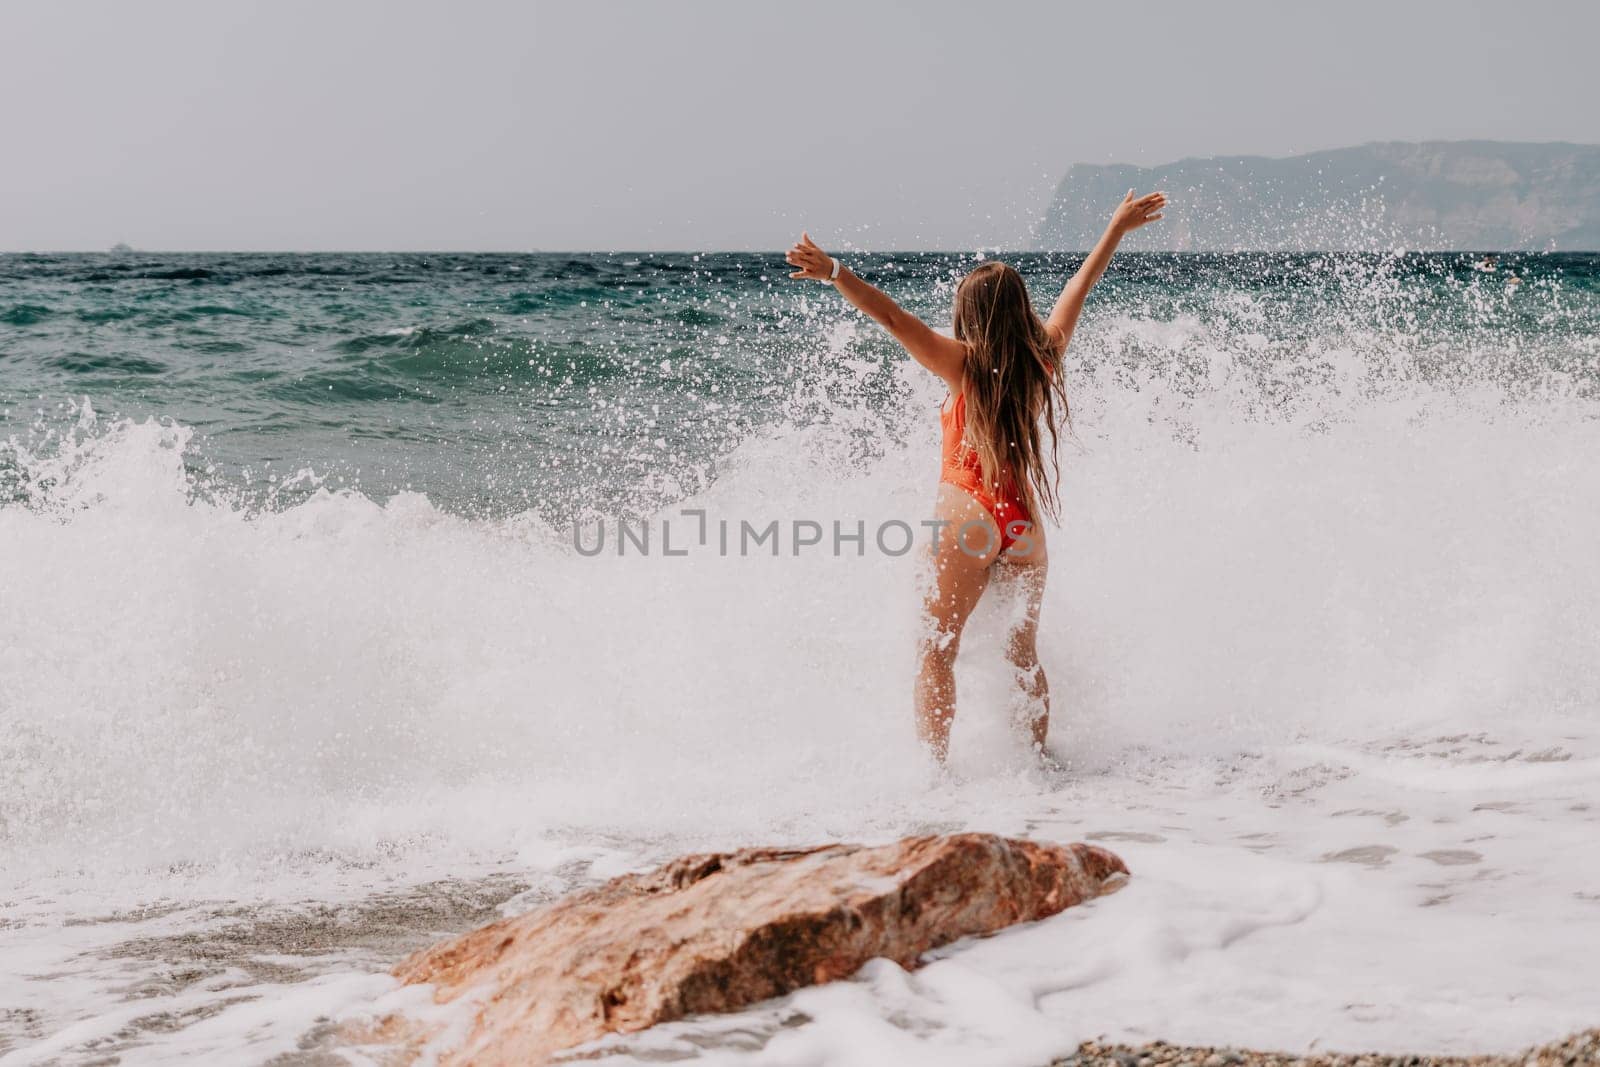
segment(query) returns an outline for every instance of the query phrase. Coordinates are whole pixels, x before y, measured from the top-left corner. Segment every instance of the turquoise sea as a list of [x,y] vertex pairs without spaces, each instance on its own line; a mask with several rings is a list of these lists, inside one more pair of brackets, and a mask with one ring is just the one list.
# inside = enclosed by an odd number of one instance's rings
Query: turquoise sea
[[[130,254],[0,256],[0,434],[24,441],[62,426],[63,406],[87,397],[102,415],[173,420],[196,431],[187,459],[198,490],[297,501],[314,485],[354,488],[376,497],[410,488],[461,514],[500,516],[530,510],[559,521],[579,509],[653,506],[704,486],[738,443],[769,428],[828,422],[843,410],[872,410],[885,436],[904,434],[908,398],[895,345],[869,330],[850,337],[831,358],[818,344],[853,321],[829,292],[791,282],[780,256],[749,254],[334,255]],[[1073,362],[1080,377],[1104,367],[1151,374],[1182,396],[1194,393],[1193,355],[1102,336],[1118,318],[1201,321],[1244,376],[1254,376],[1265,418],[1325,356],[1347,349],[1369,362],[1373,376],[1496,383],[1513,392],[1554,371],[1589,389],[1597,376],[1587,344],[1600,326],[1600,255],[1504,256],[1495,274],[1472,269],[1479,256],[1153,255],[1124,255],[1093,300]],[[958,253],[852,256],[855,267],[932,321],[947,322],[952,283],[975,259]],[[1078,256],[1013,255],[1044,308]],[[0,457],[0,476],[15,494],[16,466]],[[1504,285],[1513,273],[1522,280],[1511,300]],[[883,444],[860,440],[863,459]],[[275,492],[304,471],[317,475]]]

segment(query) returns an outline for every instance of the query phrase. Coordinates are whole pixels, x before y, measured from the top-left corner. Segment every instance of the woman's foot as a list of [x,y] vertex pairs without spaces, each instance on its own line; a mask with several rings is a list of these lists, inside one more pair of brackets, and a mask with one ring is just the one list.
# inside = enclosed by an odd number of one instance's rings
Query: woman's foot
[[1037,759],[1039,768],[1048,776],[1053,778],[1064,777],[1068,774],[1068,760],[1062,755],[1053,750],[1047,745],[1034,745],[1033,750]]

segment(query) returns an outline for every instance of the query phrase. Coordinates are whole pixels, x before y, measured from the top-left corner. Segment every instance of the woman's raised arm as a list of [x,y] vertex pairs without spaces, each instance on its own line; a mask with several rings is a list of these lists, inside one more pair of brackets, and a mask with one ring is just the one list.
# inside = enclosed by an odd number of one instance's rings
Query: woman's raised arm
[[1118,206],[1106,230],[1080,268],[1066,284],[1047,321],[1047,329],[1062,351],[1070,340],[1089,292],[1105,271],[1123,237],[1137,228],[1160,219],[1167,202],[1164,192],[1151,193],[1136,200],[1131,189]]
[[803,233],[801,239],[786,254],[786,261],[797,269],[789,277],[831,282],[846,299],[888,331],[922,365],[943,379],[952,390],[960,390],[966,351],[965,345],[953,338],[939,334],[917,317],[907,312],[885,293],[863,280],[827,254]]

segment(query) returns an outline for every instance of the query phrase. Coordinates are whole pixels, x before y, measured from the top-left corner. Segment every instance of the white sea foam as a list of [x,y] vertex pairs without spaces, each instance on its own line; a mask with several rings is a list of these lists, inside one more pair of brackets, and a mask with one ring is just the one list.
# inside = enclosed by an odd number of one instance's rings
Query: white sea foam
[[[1307,1047],[1508,1048],[1597,1021],[1593,835],[1600,812],[1600,567],[1600,420],[1573,390],[1425,386],[1340,349],[1316,354],[1320,380],[1271,407],[1249,344],[1208,345],[1204,323],[1107,323],[1074,390],[1077,445],[1068,451],[1041,642],[1071,784],[1051,790],[1007,729],[997,607],[983,610],[963,651],[954,784],[931,784],[908,719],[916,561],[877,555],[578,557],[569,536],[532,518],[469,522],[408,493],[383,502],[323,490],[296,506],[256,513],[195,491],[183,468],[188,430],[156,422],[92,420],[53,457],[23,455],[31,502],[0,508],[0,889],[15,925],[0,929],[0,1002],[16,1007],[0,1063],[72,1059],[159,1010],[202,1021],[125,1040],[126,1062],[163,1062],[187,1051],[254,1062],[300,1043],[317,1017],[367,1010],[387,990],[381,950],[310,956],[298,983],[261,977],[279,955],[243,952],[251,968],[161,988],[162,952],[127,949],[226,925],[223,905],[266,919],[313,899],[355,907],[373,891],[499,872],[536,884],[531,898],[697,848],[973,827],[1067,839],[1100,834],[1135,870],[1127,891],[1038,926],[949,951],[914,976],[888,966],[721,1021],[691,1021],[607,1046],[624,1061],[663,1044],[725,1063],[1038,1063],[1093,1034]],[[931,425],[863,470],[840,468],[852,418],[751,438],[694,506],[731,519],[919,520],[934,467],[933,393],[916,384]],[[1108,353],[1165,352],[1146,374]]]

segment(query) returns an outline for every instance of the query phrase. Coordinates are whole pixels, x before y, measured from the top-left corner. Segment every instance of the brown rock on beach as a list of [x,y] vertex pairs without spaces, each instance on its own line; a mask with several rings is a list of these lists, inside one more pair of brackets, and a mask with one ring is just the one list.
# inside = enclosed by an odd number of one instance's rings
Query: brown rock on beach
[[[913,968],[924,952],[966,936],[988,934],[1015,923],[1040,919],[1118,887],[1128,872],[1119,857],[1096,846],[1049,844],[973,833],[909,838],[887,846],[834,845],[802,850],[757,849],[683,857],[651,872],[624,876],[524,915],[497,922],[415,954],[394,971],[405,984],[432,983],[440,1004],[468,995],[479,1007],[464,1040],[442,1054],[445,1064],[538,1064],[552,1053],[615,1032],[631,1032],[694,1013],[729,1011],[815,983],[847,977],[876,956]],[[386,1027],[392,1037],[406,1025],[393,1018]]]

